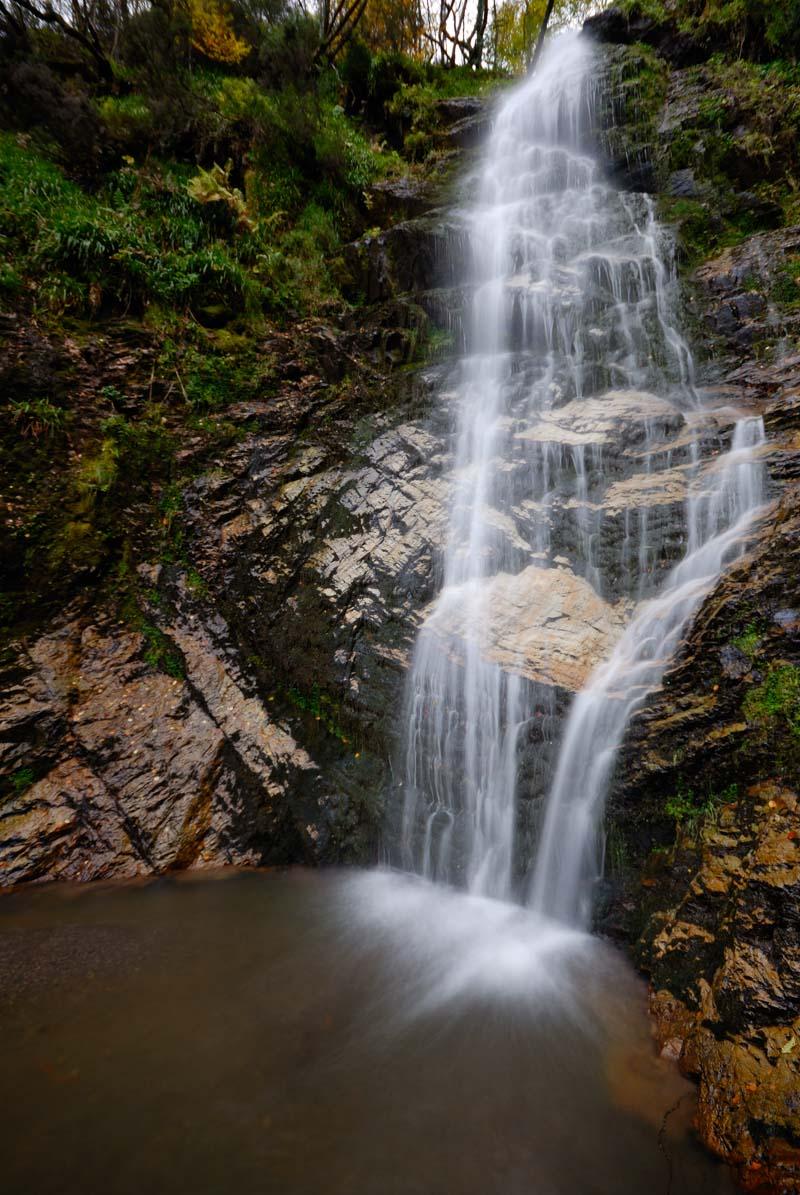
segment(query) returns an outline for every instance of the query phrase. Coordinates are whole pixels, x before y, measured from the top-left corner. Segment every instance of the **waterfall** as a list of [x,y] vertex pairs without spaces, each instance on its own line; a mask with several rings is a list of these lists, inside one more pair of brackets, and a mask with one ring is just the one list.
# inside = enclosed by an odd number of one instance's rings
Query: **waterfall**
[[[649,196],[622,192],[604,177],[596,128],[601,85],[592,48],[579,34],[567,34],[552,44],[535,73],[504,97],[461,215],[465,225],[466,349],[441,400],[453,410],[452,498],[440,593],[425,613],[407,683],[402,844],[405,867],[484,896],[521,899],[527,886],[535,909],[571,923],[584,921],[597,866],[600,815],[612,766],[633,709],[658,683],[684,629],[726,562],[741,548],[746,520],[762,499],[758,450],[764,428],[756,418],[737,421],[728,453],[696,393],[692,357],[672,315],[676,284],[670,237],[659,225]],[[515,846],[520,798],[519,749],[534,707],[545,716],[555,711],[559,686],[552,678],[562,647],[557,638],[570,613],[606,657],[572,702],[547,803],[533,879],[524,881],[527,862]],[[686,490],[677,552],[651,523],[647,494],[662,476]],[[625,497],[624,534],[610,552],[602,539],[604,497],[614,490]]]
[[601,852],[600,817],[611,771],[627,725],[636,707],[658,685],[684,631],[727,562],[742,550],[746,531],[762,498],[763,474],[754,450],[764,441],[763,421],[758,417],[737,422],[731,450],[719,463],[710,490],[689,497],[690,551],[672,571],[656,597],[642,604],[608,660],[599,666],[584,689],[576,697],[569,716],[547,809],[532,882],[531,903],[534,910],[571,924],[589,924],[592,882],[599,876]]

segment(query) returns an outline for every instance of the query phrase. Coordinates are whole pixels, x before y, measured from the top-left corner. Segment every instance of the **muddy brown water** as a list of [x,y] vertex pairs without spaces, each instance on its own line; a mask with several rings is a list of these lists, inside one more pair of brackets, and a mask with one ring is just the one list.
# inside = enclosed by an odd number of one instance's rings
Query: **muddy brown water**
[[727,1172],[702,1151],[691,1135],[693,1089],[653,1053],[642,985],[619,954],[596,940],[542,921],[516,906],[462,895],[390,873],[313,873],[297,871],[161,881],[133,887],[43,888],[0,899],[0,1053],[4,1094],[0,1127],[4,1195],[151,1195],[162,1192],[298,1195],[708,1195],[733,1191]]

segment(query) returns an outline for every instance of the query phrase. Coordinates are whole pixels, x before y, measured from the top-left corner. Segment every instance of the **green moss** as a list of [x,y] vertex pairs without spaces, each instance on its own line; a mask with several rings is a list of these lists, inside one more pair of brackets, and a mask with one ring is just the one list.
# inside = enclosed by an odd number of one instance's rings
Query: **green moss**
[[449,329],[436,327],[431,325],[425,338],[425,343],[428,359],[433,360],[438,360],[452,355],[456,344],[455,334]]
[[738,786],[735,782],[720,791],[709,790],[703,795],[697,793],[680,779],[676,791],[667,798],[664,805],[664,813],[678,824],[693,828],[701,821],[713,816],[720,806],[735,801],[738,795]]
[[793,309],[800,306],[800,257],[795,257],[790,258],[781,268],[771,288],[771,295],[775,302],[788,309]]
[[793,736],[800,737],[800,669],[792,665],[772,664],[763,683],[751,689],[747,694],[742,707],[743,714],[749,723],[782,724],[788,728]]
[[174,678],[183,678],[185,674],[185,668],[182,656],[165,634],[152,624],[142,620],[138,628],[144,637],[146,644],[144,655],[145,662],[154,670],[163,672]]
[[35,783],[35,775],[34,770],[30,767],[23,767],[16,770],[10,777],[10,781],[11,787],[15,795],[20,796]]
[[295,708],[310,715],[325,728],[327,732],[336,738],[344,745],[348,745],[349,741],[340,723],[340,708],[338,703],[315,684],[310,691],[304,691],[295,686],[289,688],[286,692],[286,696]]
[[192,594],[199,599],[205,599],[208,595],[208,586],[196,569],[189,567],[186,571],[185,578],[187,587]]
[[664,196],[659,202],[660,214],[665,221],[675,227],[683,259],[689,265],[694,265],[708,257],[713,251],[718,243],[719,227],[707,205],[698,200],[685,198],[676,198]]
[[753,659],[762,640],[762,634],[755,623],[750,623],[742,634],[732,640],[732,644],[749,659]]
[[145,663],[153,669],[178,679],[184,678],[186,673],[183,656],[174,643],[147,616],[143,608],[145,602],[152,606],[161,607],[161,598],[150,589],[144,594],[138,587],[127,561],[124,557],[117,571],[117,587],[116,596],[121,617],[131,628],[142,636],[144,643],[142,652]]
[[183,509],[183,489],[179,482],[172,482],[164,488],[158,504],[158,510],[160,529],[160,537],[159,558],[162,563],[186,563],[185,557],[184,533],[179,517]]

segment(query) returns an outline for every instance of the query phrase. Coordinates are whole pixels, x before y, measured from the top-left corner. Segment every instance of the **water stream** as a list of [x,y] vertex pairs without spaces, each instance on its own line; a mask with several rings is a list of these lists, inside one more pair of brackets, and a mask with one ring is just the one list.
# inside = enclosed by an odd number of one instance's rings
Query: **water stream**
[[[535,74],[510,93],[500,108],[462,216],[468,233],[466,351],[456,368],[452,506],[441,590],[420,631],[408,684],[403,838],[405,864],[425,876],[495,897],[529,899],[537,911],[571,924],[586,925],[599,866],[603,800],[618,749],[634,709],[659,682],[685,628],[722,569],[743,548],[747,524],[763,499],[758,450],[765,434],[758,418],[726,419],[732,432],[728,451],[696,388],[693,360],[673,312],[678,293],[670,238],[657,222],[649,196],[622,192],[605,178],[598,142],[603,82],[589,42],[575,33],[552,45]],[[601,663],[571,705],[546,806],[535,867],[516,842],[520,818],[519,741],[533,707],[553,713],[565,660],[575,670],[587,653]],[[586,622],[594,619],[613,651],[579,647]],[[624,508],[624,531],[615,541],[607,530],[617,507]]]

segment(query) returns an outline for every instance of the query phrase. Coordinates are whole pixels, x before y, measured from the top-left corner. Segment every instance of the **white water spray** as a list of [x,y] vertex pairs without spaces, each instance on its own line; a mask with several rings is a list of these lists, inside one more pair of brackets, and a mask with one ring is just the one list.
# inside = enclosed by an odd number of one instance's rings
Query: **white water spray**
[[[659,682],[681,634],[723,567],[741,547],[744,525],[762,497],[756,450],[764,432],[758,419],[738,423],[731,451],[708,468],[685,418],[699,428],[692,359],[670,311],[675,281],[669,242],[646,195],[623,193],[606,181],[593,142],[598,80],[590,45],[570,34],[551,46],[534,75],[508,95],[498,113],[476,181],[476,198],[466,213],[472,298],[465,325],[466,350],[455,375],[454,488],[441,591],[420,631],[408,684],[403,841],[406,865],[433,879],[457,884],[483,895],[507,898],[514,894],[519,746],[533,704],[552,712],[554,687],[531,681],[523,635],[514,636],[514,611],[505,619],[502,651],[497,626],[511,592],[524,615],[525,601],[540,601],[542,569],[570,570],[597,600],[645,598],[611,656],[573,703],[548,804],[532,889],[534,907],[567,922],[584,922],[596,865],[598,826],[610,771],[633,709]],[[612,553],[598,545],[603,493],[615,481],[674,467],[692,482],[685,508],[687,551],[653,598],[654,580],[666,574],[663,544],[650,527],[646,502],[626,508],[624,537]]]

